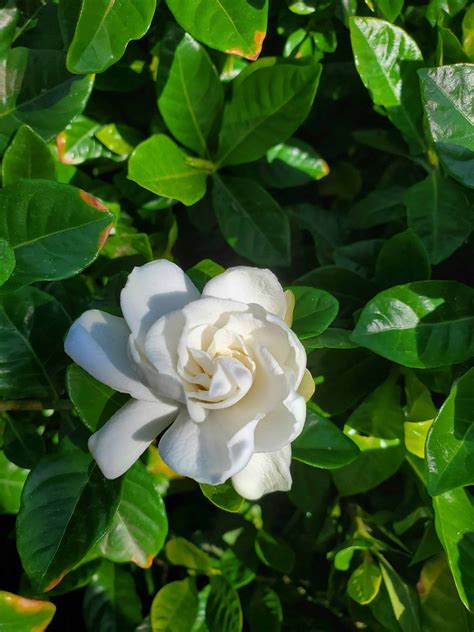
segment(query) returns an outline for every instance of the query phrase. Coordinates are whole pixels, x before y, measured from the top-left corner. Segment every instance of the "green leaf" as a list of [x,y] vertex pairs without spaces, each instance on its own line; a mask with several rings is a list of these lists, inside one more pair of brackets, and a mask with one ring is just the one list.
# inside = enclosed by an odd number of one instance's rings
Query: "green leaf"
[[4,284],[10,277],[15,267],[16,263],[14,251],[6,240],[0,238],[0,286]]
[[104,146],[95,138],[95,134],[101,127],[99,123],[83,115],[77,115],[56,138],[56,143],[60,162],[67,165],[75,165],[84,163],[85,161],[95,159],[108,154]]
[[162,548],[167,535],[168,527],[166,512],[163,500],[155,488],[153,477],[141,462],[137,461],[123,478],[123,486],[121,499],[111,524],[105,535],[100,542],[100,549],[104,557],[116,563],[127,562],[131,561],[141,568],[149,568],[155,557]]
[[167,0],[168,6],[180,26],[200,41],[211,47],[226,53],[240,56],[254,60],[259,56],[267,28],[268,0],[263,0],[257,3],[250,3],[244,0]]
[[407,451],[421,459],[425,459],[425,446],[428,433],[434,420],[430,419],[425,421],[411,422],[404,422],[404,440]]
[[350,349],[357,348],[356,343],[352,342],[350,338],[352,332],[348,330],[336,328],[329,328],[318,336],[305,339],[304,341],[304,345],[307,350],[324,349],[328,348],[335,349]]
[[441,176],[437,171],[433,171],[427,178],[410,188],[407,193],[406,202],[409,226],[416,232],[424,244],[432,263],[437,264],[447,258],[463,245],[474,228],[474,204],[467,191],[450,178]]
[[236,492],[231,482],[229,481],[220,485],[214,485],[200,484],[201,491],[212,503],[221,509],[233,513],[237,513],[239,512],[243,502],[243,498]]
[[[295,180],[293,186],[300,184],[305,184],[312,181],[321,179],[329,174],[329,166],[311,146],[304,142],[294,138],[290,138],[287,142],[276,145],[267,151],[266,155],[268,163],[276,167],[281,163],[289,168],[290,172]],[[298,172],[297,180],[292,172]],[[278,186],[278,181],[276,181],[274,186]]]
[[383,291],[367,304],[362,312],[352,335],[353,341],[394,362],[413,368],[431,368],[462,362],[474,354],[474,289],[453,281],[426,281],[402,285]]
[[56,375],[66,362],[63,347],[63,337],[70,324],[70,319],[59,302],[50,295],[35,288],[23,288],[22,290],[0,296],[0,398],[43,397],[56,397]]
[[209,280],[222,273],[226,270],[221,265],[209,259],[204,259],[193,266],[186,271],[187,274],[191,279],[197,288],[202,291]]
[[206,553],[190,542],[180,537],[169,540],[165,548],[166,555],[171,564],[183,566],[198,572],[206,574],[211,574],[215,571],[213,561]]
[[394,614],[400,626],[402,632],[422,632],[419,610],[419,604],[414,589],[403,581],[390,564],[380,555],[380,567],[384,583],[388,593]]
[[0,58],[0,65],[4,79],[0,88],[0,138],[9,138],[22,124],[26,124],[47,141],[65,127],[75,116],[83,111],[89,97],[93,83],[93,77],[76,77],[65,71],[64,54],[59,51],[49,50],[30,50],[17,46]]
[[347,589],[348,595],[356,602],[363,605],[370,603],[377,596],[382,582],[382,575],[378,565],[369,561],[365,556],[363,562],[357,569],[355,569],[348,580]]
[[394,22],[401,12],[404,4],[404,0],[375,0],[374,4],[380,12],[384,18],[391,22]]
[[455,582],[458,593],[464,605],[472,611],[474,607],[474,536],[472,526],[474,522],[474,509],[471,497],[467,490],[459,488],[433,498],[433,504],[435,515],[435,524],[436,532],[447,555],[449,566]]
[[0,9],[0,53],[7,52],[12,44],[19,15],[18,7],[13,6],[9,3],[6,7]]
[[403,204],[406,191],[405,187],[394,186],[374,189],[365,197],[357,202],[351,209],[347,219],[349,226],[359,229],[365,229],[384,224],[405,217],[405,211]]
[[456,488],[474,484],[474,470],[472,466],[474,461],[474,367],[467,371],[454,386],[449,396],[443,405],[434,421],[428,436],[426,446],[427,480],[428,491],[433,497]]
[[170,131],[179,142],[203,156],[208,156],[208,138],[217,117],[221,114],[224,98],[223,88],[215,68],[209,56],[203,47],[186,33],[176,48],[173,57],[170,67],[165,69],[167,73],[166,82],[158,99],[158,107],[165,123]]
[[280,632],[283,620],[283,613],[280,599],[277,593],[269,588],[263,587],[255,592],[249,605],[247,616],[250,628],[250,632]]
[[344,571],[349,570],[355,551],[365,551],[370,549],[372,545],[370,541],[359,538],[355,540],[348,546],[339,550],[334,557],[334,566],[337,570]]
[[438,632],[442,630],[446,632],[470,632],[471,628],[468,615],[458,596],[454,582],[447,563],[446,556],[442,554],[428,560],[422,569],[419,581],[420,589],[420,601],[423,632]]
[[73,364],[68,367],[66,375],[66,385],[69,396],[83,423],[91,432],[95,432],[120,408],[125,404],[128,399],[128,395],[117,392],[98,381],[77,365]]
[[254,569],[247,560],[240,559],[240,557],[236,554],[232,548],[228,548],[224,552],[219,561],[219,569],[221,570],[222,574],[232,586],[236,589],[240,588],[252,582],[255,578],[256,574]]
[[383,107],[392,123],[401,131],[407,141],[413,144],[418,151],[423,149],[424,143],[421,125],[422,115],[416,71],[422,64],[422,55],[416,43],[404,30],[383,20],[374,18],[352,17],[350,21],[350,32],[356,67],[375,104]]
[[309,287],[293,286],[288,287],[293,293],[295,297],[295,306],[293,316],[292,328],[299,338],[304,340],[313,336],[318,336],[326,330],[336,317],[339,309],[338,301],[330,294],[323,290]]
[[143,138],[142,134],[135,129],[126,125],[112,123],[101,127],[95,134],[98,140],[110,151],[120,156],[130,155],[134,148]]
[[67,67],[70,72],[82,74],[102,72],[119,60],[124,54],[127,44],[132,40],[141,38],[148,30],[156,8],[156,0],[135,0],[132,5],[124,0],[83,0],[73,38],[67,54]]
[[135,182],[140,186],[162,196],[176,199],[188,206],[194,204],[204,196],[206,191],[206,179],[209,172],[199,167],[192,166],[187,160],[186,154],[168,137],[158,133],[137,146],[130,158],[128,175],[129,179]]
[[472,4],[471,4],[464,15],[462,23],[463,41],[463,49],[470,61],[474,61],[474,8]]
[[52,156],[45,142],[39,135],[26,125],[22,125],[18,130],[11,144],[6,151],[3,157],[2,166],[2,181],[4,186],[23,178],[41,178],[54,180],[56,177],[56,172]]
[[26,479],[29,473],[29,471],[18,467],[7,459],[3,451],[0,451],[0,514],[14,514],[18,513],[20,506],[20,501],[23,488]]
[[31,632],[35,631],[39,632],[45,629],[51,621],[56,611],[56,606],[50,602],[30,599],[4,591],[0,591],[0,619],[2,632]]
[[211,579],[211,589],[208,596],[206,608],[206,623],[210,632],[242,632],[243,620],[241,605],[238,594],[234,588],[228,583],[226,579],[220,576],[216,576]]
[[[283,60],[275,58],[266,58],[250,66],[249,69],[240,74],[234,87],[231,100],[225,107],[219,139],[218,166],[233,165],[254,161],[264,156],[267,151],[278,143],[285,141],[303,122],[309,113],[318,85],[322,67],[309,57],[298,60]],[[257,100],[254,95],[260,95]]]
[[380,251],[376,263],[375,278],[379,287],[386,288],[405,283],[429,279],[431,275],[431,268],[429,259],[423,243],[414,231],[410,229],[393,236],[385,242]]
[[134,579],[131,573],[121,566],[117,566],[105,560],[94,576],[84,595],[83,612],[87,632],[132,632],[137,624],[142,620],[141,607],[141,602],[136,591]]
[[220,228],[229,245],[239,254],[260,265],[290,265],[290,231],[288,217],[273,197],[256,182],[249,179],[224,177],[215,179],[213,189],[213,204]]
[[150,619],[152,632],[189,632],[193,625],[198,613],[198,597],[194,582],[189,578],[179,581],[173,581],[165,585],[157,594],[153,600],[151,608]]
[[15,253],[16,267],[8,282],[9,287],[25,285],[35,281],[64,279],[76,274],[92,263],[103,245],[112,226],[113,217],[104,205],[88,193],[72,186],[46,180],[23,180],[0,191],[0,237],[8,240]]
[[31,581],[42,591],[51,590],[88,552],[103,535],[110,524],[119,503],[121,488],[121,480],[109,481],[103,477],[90,455],[72,446],[68,448],[63,446],[58,453],[45,456],[31,472],[24,487],[17,523],[17,545],[23,566]]
[[9,415],[5,415],[4,419],[5,423],[3,438],[3,449],[6,457],[16,465],[21,468],[32,469],[45,453],[45,445],[42,437],[34,425],[15,418]]
[[255,550],[259,559],[267,566],[281,573],[286,574],[291,573],[295,563],[295,554],[291,547],[280,537],[267,531],[260,529],[257,534],[255,541]]
[[431,69],[423,69],[419,71],[424,111],[428,122],[429,129],[439,157],[443,165],[450,175],[466,186],[474,187],[474,137],[472,133],[474,118],[469,97],[474,79],[474,66],[470,64],[457,64]]
[[348,464],[355,460],[360,452],[357,446],[345,435],[339,429],[334,423],[308,408],[304,430],[292,444],[292,458],[312,466],[328,469],[334,469]]

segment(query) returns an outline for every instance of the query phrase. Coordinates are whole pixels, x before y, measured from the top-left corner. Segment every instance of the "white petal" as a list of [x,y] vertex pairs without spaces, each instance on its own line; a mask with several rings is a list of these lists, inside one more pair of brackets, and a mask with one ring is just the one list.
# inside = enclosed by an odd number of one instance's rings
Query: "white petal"
[[164,434],[159,443],[159,451],[162,458],[169,467],[179,474],[189,477],[199,482],[213,485],[222,483],[235,473],[241,470],[248,462],[254,451],[254,432],[256,421],[241,426],[236,419],[234,424],[222,424],[219,415],[219,411],[212,411],[204,421],[197,423],[190,419],[188,412],[183,410],[173,424]]
[[178,409],[176,405],[158,401],[153,403],[135,400],[131,400],[120,409],[107,421],[105,425],[90,437],[88,444],[89,449],[105,477],[109,479],[117,478],[127,471],[146,449],[149,445],[176,417]]
[[172,262],[165,260],[158,260],[133,269],[129,276],[126,284],[121,294],[121,304],[123,315],[134,336],[139,339],[145,336],[150,327],[162,316],[170,312],[181,308],[188,303],[201,297],[199,292],[186,274]]
[[284,318],[287,310],[287,304],[283,289],[276,276],[269,270],[242,266],[231,268],[210,280],[203,289],[203,296],[212,296],[217,298],[230,299],[244,303],[253,303],[259,305],[269,312]]
[[277,451],[263,454],[261,453],[254,454],[246,467],[232,477],[232,482],[237,492],[243,497],[250,500],[256,500],[265,494],[276,491],[287,491],[291,489],[292,481],[290,470],[291,456],[291,448],[289,445]]
[[287,397],[281,404],[277,406],[262,419],[258,423],[255,433],[255,449],[259,452],[272,452],[278,450],[293,441],[302,432],[306,416],[306,404],[303,396],[291,391]]
[[121,392],[128,393],[134,398],[150,401],[155,401],[157,397],[140,380],[128,355],[128,340],[130,333],[124,319],[98,310],[89,310],[82,314],[73,324],[69,330],[65,340],[65,351],[77,364],[98,380],[116,390]]

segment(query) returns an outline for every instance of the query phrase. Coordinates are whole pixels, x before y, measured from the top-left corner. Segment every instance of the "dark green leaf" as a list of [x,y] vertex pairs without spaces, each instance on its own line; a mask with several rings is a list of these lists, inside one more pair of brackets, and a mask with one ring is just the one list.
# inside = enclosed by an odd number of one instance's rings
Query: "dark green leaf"
[[156,6],[156,0],[136,0],[131,4],[123,0],[83,0],[73,38],[70,44],[67,56],[67,66],[70,72],[82,74],[102,72],[121,58],[129,41],[141,38],[149,28]]
[[283,614],[280,599],[277,593],[269,588],[263,588],[255,592],[249,605],[248,618],[250,628],[250,632],[279,632],[283,621]]
[[352,349],[357,347],[358,345],[351,340],[350,337],[352,332],[348,330],[336,328],[329,328],[318,336],[309,338],[304,340],[304,345],[307,350],[323,349],[327,348],[336,349]]
[[291,573],[295,562],[295,554],[291,547],[280,537],[270,533],[262,529],[258,531],[255,541],[255,550],[260,560],[267,566],[276,570],[281,573],[286,574]]
[[219,264],[209,259],[204,259],[193,266],[186,271],[187,274],[191,279],[197,288],[201,291],[210,279],[224,272],[224,268]]
[[96,258],[111,228],[113,218],[104,205],[88,193],[72,186],[46,180],[23,180],[0,191],[0,236],[8,240],[15,252],[16,267],[8,282],[9,287],[23,285],[40,280],[54,280],[67,278],[78,273]]
[[393,612],[401,628],[402,632],[422,632],[419,610],[419,603],[414,589],[403,581],[393,568],[382,556],[380,567],[382,574],[383,580],[391,601]]
[[213,203],[221,231],[228,242],[237,253],[260,265],[290,265],[290,235],[288,218],[275,199],[256,182],[241,178],[219,178],[215,178],[213,190]]
[[18,513],[20,506],[20,501],[23,487],[29,471],[18,467],[7,459],[3,451],[0,451],[0,514],[14,514]]
[[196,589],[192,579],[188,578],[181,581],[173,581],[162,587],[152,602],[150,617],[151,627],[152,632],[190,632],[198,613],[198,598]]
[[3,157],[2,166],[2,177],[3,187],[22,178],[41,178],[54,180],[56,177],[56,172],[52,156],[44,140],[29,127],[23,124],[18,130],[11,144],[6,151]]
[[420,239],[413,230],[409,229],[395,235],[385,242],[381,249],[377,259],[375,272],[377,285],[382,288],[386,288],[405,283],[429,279],[431,275],[431,268],[427,253]]
[[472,368],[456,383],[434,421],[426,442],[427,484],[429,493],[434,496],[441,494],[455,488],[474,484],[474,368]]
[[289,288],[293,293],[295,297],[295,306],[293,316],[292,328],[301,340],[319,335],[326,330],[336,317],[339,309],[338,301],[326,291],[310,287],[290,286]]
[[95,137],[96,132],[101,128],[99,123],[83,115],[80,115],[74,118],[56,138],[56,142],[59,160],[64,164],[71,165],[76,165],[109,154],[105,148]]
[[34,425],[15,418],[9,415],[5,415],[5,425],[3,437],[3,447],[5,456],[19,467],[28,469],[32,469],[45,453],[45,445],[43,439]]
[[18,8],[8,3],[8,5],[0,10],[0,53],[6,52],[10,47],[13,40],[18,19],[19,13]]
[[403,203],[406,192],[406,188],[393,186],[374,190],[352,207],[348,216],[348,222],[350,226],[359,229],[365,229],[384,224],[405,217],[405,211]]
[[10,277],[15,267],[16,263],[14,251],[10,246],[8,242],[4,239],[0,239],[0,286],[4,284]]
[[241,606],[238,594],[234,588],[228,583],[226,579],[220,576],[216,576],[211,579],[211,589],[207,600],[206,611],[206,622],[210,632],[221,632],[224,630],[227,632],[241,632],[243,624]]
[[90,456],[73,446],[67,448],[63,446],[59,452],[44,457],[30,474],[24,487],[17,524],[17,537],[18,549],[24,568],[33,584],[43,591],[51,590],[82,559],[105,532],[110,524],[119,503],[121,488],[121,480],[108,481],[104,478]]
[[[322,67],[307,56],[300,60],[279,60],[275,58],[266,58],[251,66],[238,77],[238,82],[234,87],[232,99],[225,107],[219,141],[218,165],[234,165],[257,160],[276,144],[285,140],[299,127],[308,114],[316,92]],[[257,100],[254,95],[260,95]]]
[[453,281],[426,281],[397,286],[382,292],[366,305],[358,321],[352,337],[355,342],[395,362],[412,368],[429,368],[462,362],[474,354],[474,289]]

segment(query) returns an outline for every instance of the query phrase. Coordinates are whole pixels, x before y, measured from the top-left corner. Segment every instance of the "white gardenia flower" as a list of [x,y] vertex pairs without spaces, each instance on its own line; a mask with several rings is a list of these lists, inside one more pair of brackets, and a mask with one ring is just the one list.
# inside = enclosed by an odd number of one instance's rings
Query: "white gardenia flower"
[[291,321],[294,301],[292,293],[285,293],[274,274],[269,270],[246,267],[231,268],[208,282],[201,295],[189,278],[178,266],[166,260],[159,260],[133,269],[121,294],[122,318],[95,309],[86,312],[71,326],[65,341],[65,351],[75,362],[98,380],[118,391],[130,394],[131,399],[89,438],[89,448],[104,475],[111,480],[125,473],[160,433],[159,452],[165,463],[177,473],[211,485],[220,484],[231,478],[235,489],[245,498],[256,499],[268,492],[291,489],[291,442],[302,432],[306,411],[305,401],[311,396],[314,384],[306,368],[306,354],[301,343],[285,322]]

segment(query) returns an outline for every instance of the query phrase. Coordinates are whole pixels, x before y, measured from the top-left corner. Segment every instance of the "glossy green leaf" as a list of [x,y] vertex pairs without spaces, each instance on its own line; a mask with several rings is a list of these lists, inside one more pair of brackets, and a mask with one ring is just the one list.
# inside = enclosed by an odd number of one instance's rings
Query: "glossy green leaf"
[[251,632],[259,632],[263,630],[266,632],[280,632],[283,620],[283,613],[280,599],[277,593],[271,589],[266,587],[255,592],[249,605],[249,609],[247,615]]
[[[307,117],[316,93],[321,72],[321,66],[308,57],[298,60],[280,60],[276,58],[266,58],[251,66],[238,77],[238,82],[234,87],[231,100],[225,107],[222,125],[219,137],[218,165],[233,165],[253,161],[263,156],[272,147],[290,137]],[[259,95],[259,100],[255,99],[255,94]]]
[[323,417],[311,409],[308,408],[304,430],[292,444],[292,458],[312,466],[328,469],[334,469],[348,464],[355,460],[360,452],[357,446],[345,435],[339,429],[334,423]]
[[395,235],[385,242],[380,251],[376,263],[375,277],[378,285],[383,288],[392,287],[400,284],[430,279],[431,273],[431,268],[429,259],[423,243],[413,230],[409,229]]
[[329,166],[311,146],[297,139],[292,138],[284,143],[278,144],[267,151],[266,155],[268,163],[273,164],[282,163],[294,171],[298,172],[301,175],[297,182],[302,184],[321,179],[329,174]]
[[428,433],[434,420],[430,419],[429,420],[416,422],[404,422],[404,440],[407,451],[421,459],[425,459],[425,446]]
[[0,10],[0,53],[7,52],[12,43],[15,33],[15,29],[18,21],[19,13],[18,8],[8,2],[8,5]]
[[471,4],[464,15],[462,23],[463,40],[462,41],[463,49],[470,61],[474,61],[474,8],[472,4]]
[[16,263],[14,251],[10,246],[8,242],[4,239],[0,239],[0,286],[4,284],[10,277],[15,267]]
[[209,280],[224,272],[224,268],[219,264],[209,259],[204,259],[196,264],[191,268],[189,268],[186,272],[198,289],[202,291]]
[[324,349],[328,348],[335,349],[352,349],[357,347],[358,345],[351,340],[350,337],[352,332],[349,330],[330,327],[318,336],[305,339],[304,341],[304,345],[307,350]]
[[474,66],[470,64],[457,64],[431,69],[424,69],[419,71],[424,109],[430,132],[440,159],[449,174],[466,186],[474,188],[474,138],[472,132],[474,117],[470,96],[474,79]]
[[88,160],[95,159],[107,154],[107,150],[95,137],[96,132],[100,129],[100,124],[92,119],[83,115],[79,115],[72,120],[56,138],[56,143],[60,162],[69,165],[75,165],[83,163]]
[[196,589],[192,579],[188,578],[180,581],[173,581],[168,583],[162,587],[155,597],[152,603],[150,616],[151,628],[152,632],[190,632],[198,613],[198,598]]
[[402,10],[404,4],[404,0],[375,0],[374,4],[377,9],[382,15],[386,19],[391,22],[394,22],[399,15]]
[[253,60],[259,56],[266,33],[267,25],[268,1],[264,0],[250,3],[245,0],[167,0],[168,6],[180,26],[200,41],[211,47],[226,53],[237,55]]
[[134,579],[131,573],[123,567],[104,561],[98,571],[93,575],[92,580],[84,595],[83,612],[87,632],[132,632],[142,619],[141,608],[141,602],[136,591]]
[[429,368],[462,362],[474,354],[474,289],[453,281],[426,281],[397,286],[382,292],[369,302],[362,312],[352,336],[353,341],[391,360],[405,366],[416,368]]
[[30,599],[4,591],[0,591],[0,623],[2,632],[42,632],[50,623],[56,611],[56,606],[50,602]]
[[66,386],[72,402],[79,415],[80,419],[91,432],[95,432],[122,406],[126,403],[128,396],[124,394],[117,392],[98,381],[77,365],[73,364],[68,367],[66,378]]
[[3,157],[2,166],[2,177],[3,187],[23,178],[41,178],[54,180],[56,177],[56,172],[53,160],[50,152],[45,142],[39,135],[26,125],[22,125],[17,131],[11,144],[6,151]]
[[6,399],[30,397],[46,397],[54,398],[57,394],[56,376],[59,370],[64,367],[66,360],[63,350],[63,338],[70,324],[70,319],[59,302],[50,295],[36,288],[24,288],[16,292],[0,296],[0,396]]
[[200,167],[195,167],[188,163],[186,154],[168,137],[158,133],[136,147],[130,158],[129,165],[128,177],[142,187],[164,197],[168,197],[176,199],[188,206],[198,202],[206,193],[206,181],[208,172]]
[[293,319],[292,328],[299,338],[303,340],[310,337],[319,335],[326,330],[336,317],[339,309],[338,301],[326,291],[310,287],[290,286],[289,288],[293,293],[295,297],[295,306],[293,314]]
[[242,631],[243,622],[242,611],[239,596],[235,589],[228,583],[226,579],[220,576],[216,576],[211,579],[211,589],[208,596],[206,608],[206,622],[209,632],[238,632]]
[[436,532],[446,552],[450,569],[454,579],[459,596],[466,608],[474,611],[474,536],[472,526],[474,522],[474,508],[472,498],[467,490],[460,488],[432,498],[435,515],[435,524]]
[[421,108],[416,70],[422,65],[422,55],[416,43],[404,30],[383,20],[372,18],[355,17],[350,20],[351,38],[356,67],[375,104],[383,107],[390,120],[402,133],[408,142],[412,143],[417,150],[422,150],[424,143],[421,126]]
[[212,485],[200,484],[201,491],[212,503],[221,509],[233,513],[237,513],[239,512],[243,502],[243,498],[236,492],[231,482],[229,481],[220,485]]
[[165,548],[166,555],[171,564],[183,566],[198,572],[206,574],[212,574],[214,565],[212,560],[206,553],[190,542],[180,537],[169,540]]
[[128,155],[132,152],[134,148],[143,138],[142,134],[137,130],[126,125],[112,123],[103,126],[94,134],[106,148],[117,155],[123,156]]
[[83,111],[92,89],[93,77],[75,77],[66,71],[64,54],[59,51],[49,50],[31,50],[21,47],[15,47],[0,58],[0,66],[5,80],[0,87],[0,137],[9,138],[22,124],[26,124],[47,141],[65,127],[75,116]]
[[100,543],[100,549],[103,556],[112,561],[118,563],[131,561],[141,568],[149,568],[156,556],[163,546],[168,530],[168,525],[164,503],[160,495],[155,488],[153,478],[141,462],[137,461],[124,476],[121,500],[110,526]]
[[3,435],[3,448],[5,456],[12,462],[19,467],[29,469],[33,468],[45,453],[45,445],[42,437],[34,425],[8,415],[4,418],[5,424]]
[[378,565],[370,562],[364,557],[363,563],[353,571],[348,581],[347,588],[348,595],[356,602],[363,605],[370,603],[377,595],[381,585],[382,579],[382,575]]
[[213,204],[220,228],[229,245],[239,254],[249,259],[259,265],[290,265],[290,234],[288,217],[273,197],[254,180],[239,178],[215,178],[213,189]]
[[276,570],[281,573],[286,574],[291,573],[295,563],[295,554],[292,548],[282,538],[262,529],[258,531],[255,541],[255,550],[259,559],[267,566]]
[[466,190],[450,178],[440,176],[438,172],[433,171],[427,178],[410,188],[407,193],[406,201],[409,226],[416,232],[424,244],[432,263],[437,264],[453,254],[467,239],[474,228],[474,202]]
[[221,114],[224,98],[223,88],[215,68],[205,49],[189,35],[185,34],[176,48],[173,57],[170,67],[166,69],[166,81],[158,99],[158,106],[161,114],[169,130],[178,141],[203,156],[209,156],[208,139],[217,117]]
[[334,557],[334,566],[337,570],[344,571],[349,570],[355,551],[365,551],[371,548],[371,544],[370,541],[362,539],[356,539],[348,546],[339,550]]
[[14,514],[18,513],[20,506],[20,500],[25,481],[29,473],[28,470],[20,468],[6,458],[2,449],[0,452],[0,514]]
[[67,56],[67,67],[70,72],[82,74],[102,72],[121,58],[128,43],[132,40],[141,38],[148,31],[156,6],[156,0],[136,0],[132,5],[124,0],[83,0],[73,38],[70,44]]
[[388,593],[394,614],[401,628],[402,632],[422,632],[420,619],[419,604],[414,588],[405,583],[392,566],[383,558],[381,558],[380,570],[381,570],[384,583]]
[[5,188],[0,193],[0,236],[8,241],[15,252],[16,266],[8,282],[9,287],[24,285],[35,281],[63,279],[75,275],[91,263],[97,256],[112,226],[112,216],[104,205],[88,193],[72,186],[46,180],[23,180],[15,184]]
[[110,524],[119,503],[121,488],[121,480],[108,481],[104,478],[91,456],[72,446],[63,448],[59,452],[44,457],[32,471],[24,487],[17,524],[17,539],[18,549],[24,568],[32,582],[42,591],[51,590],[88,552],[103,535]]
[[474,367],[460,378],[453,388],[434,421],[428,436],[426,446],[427,480],[428,491],[433,497],[455,488],[474,484]]

